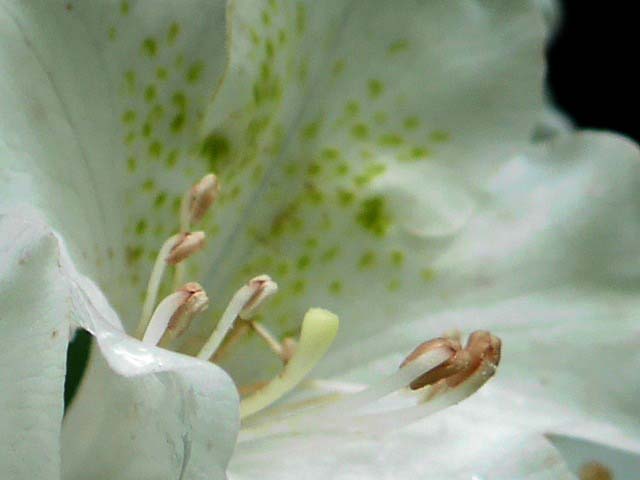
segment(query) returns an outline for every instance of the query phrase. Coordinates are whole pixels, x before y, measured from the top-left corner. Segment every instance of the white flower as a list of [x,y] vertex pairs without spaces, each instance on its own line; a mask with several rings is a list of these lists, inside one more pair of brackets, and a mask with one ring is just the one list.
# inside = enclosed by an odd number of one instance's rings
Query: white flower
[[[0,11],[0,403],[0,428],[7,446],[0,450],[0,470],[8,479],[86,479],[223,478],[317,478],[550,479],[573,478],[554,444],[574,466],[598,459],[619,475],[632,471],[640,447],[637,310],[638,251],[637,187],[640,165],[637,147],[610,134],[564,132],[545,144],[531,145],[531,138],[545,108],[542,96],[546,27],[535,1],[343,2],[154,1],[46,2],[5,0]],[[408,367],[392,374],[403,357],[422,341],[459,329],[465,335],[486,328],[503,340],[503,359],[496,379],[459,405],[391,432],[471,393],[470,388],[448,390],[426,403],[392,412],[409,397],[397,393],[388,405],[381,398],[387,375],[406,386]],[[91,330],[98,342],[82,386],[61,430],[65,353],[70,325]],[[186,261],[172,268],[176,294],[168,279],[154,301],[162,267],[151,273],[158,251]],[[226,330],[214,321],[250,317],[260,308],[258,324],[238,322],[237,343],[219,346]],[[341,397],[333,406],[297,411],[295,402],[328,392]],[[338,321],[323,310],[310,310],[298,345],[285,338],[298,336],[305,311],[319,305],[340,315],[340,330],[328,353]],[[269,386],[239,402],[236,389],[275,379]],[[437,348],[424,361],[426,370],[448,358]],[[176,340],[164,335],[166,325],[188,329]],[[353,394],[355,381],[376,386],[365,394]],[[187,196],[193,184],[213,170],[221,187],[209,177]],[[266,408],[295,385],[288,402]],[[206,360],[215,351],[225,371]],[[311,381],[297,385],[316,364]],[[576,438],[611,445],[608,450]],[[192,225],[203,232],[184,237]]]

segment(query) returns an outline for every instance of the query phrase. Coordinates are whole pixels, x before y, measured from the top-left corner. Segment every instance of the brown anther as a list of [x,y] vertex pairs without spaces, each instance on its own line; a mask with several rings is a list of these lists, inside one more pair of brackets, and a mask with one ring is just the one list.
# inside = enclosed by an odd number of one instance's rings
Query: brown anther
[[183,333],[189,325],[192,319],[197,315],[205,311],[208,307],[209,301],[205,291],[197,282],[189,282],[183,286],[180,290],[185,292],[189,295],[184,302],[175,312],[172,316],[167,327],[167,331],[172,338],[177,338]]
[[199,222],[204,216],[218,197],[220,189],[217,177],[213,174],[207,174],[197,183],[192,187],[189,193],[189,208],[190,220],[195,223]]
[[450,358],[437,367],[430,370],[412,381],[409,386],[413,390],[419,389],[436,382],[441,379],[460,371],[460,363],[465,361],[463,357],[459,355],[461,351],[461,344],[456,340],[448,338],[437,338],[422,343],[415,348],[405,359],[401,364],[400,368],[414,361],[421,356],[430,351],[444,348],[449,350],[451,355]]
[[254,292],[249,300],[246,302],[239,315],[240,319],[247,320],[253,316],[260,305],[268,298],[277,292],[277,284],[267,275],[261,275],[256,277],[255,277],[249,281],[248,286],[254,290]]
[[165,260],[169,265],[176,265],[200,250],[205,246],[205,234],[201,231],[192,232],[182,233],[176,241]]
[[469,355],[469,361],[464,369],[450,376],[445,379],[446,384],[450,387],[454,387],[460,384],[473,375],[481,373],[488,378],[493,375],[500,361],[501,351],[501,340],[487,331],[476,331],[471,334],[464,349]]
[[499,338],[486,331],[476,331],[470,335],[465,348],[461,347],[460,343],[457,339],[448,337],[434,339],[423,343],[414,349],[411,353],[401,364],[400,368],[413,361],[425,353],[434,349],[445,348],[450,349],[451,355],[447,360],[413,380],[408,386],[414,391],[430,385],[436,387],[436,393],[447,387],[455,387],[473,375],[481,373],[488,378],[493,375],[500,361],[501,347],[501,342]]

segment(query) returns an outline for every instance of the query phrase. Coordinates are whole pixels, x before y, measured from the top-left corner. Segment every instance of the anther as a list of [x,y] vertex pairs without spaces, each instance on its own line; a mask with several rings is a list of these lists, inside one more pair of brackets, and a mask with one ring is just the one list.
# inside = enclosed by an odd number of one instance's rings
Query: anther
[[171,328],[175,331],[185,327],[185,319],[191,318],[196,314],[204,310],[208,304],[206,295],[198,283],[189,283],[177,291],[169,295],[161,301],[155,310],[147,327],[142,338],[142,342],[152,345],[156,345],[160,340],[168,329]]
[[[160,249],[157,256],[148,281],[146,293],[138,325],[135,332],[135,337],[141,339],[149,323],[153,309],[156,304],[157,297],[167,264],[174,264],[183,260],[197,251],[204,246],[204,232],[194,232],[192,233],[183,233],[174,235],[167,239]],[[175,290],[179,289],[176,285]]]
[[190,189],[190,203],[189,201],[190,218],[192,223],[196,223],[201,220],[216,200],[219,194],[220,188],[218,180],[215,175],[210,173],[206,175]]
[[263,303],[263,301],[277,290],[277,284],[266,275],[261,275],[252,279],[244,286],[237,291],[232,298],[212,334],[198,354],[198,358],[206,360],[210,359],[216,352],[238,318],[242,316],[249,317],[254,313],[256,308]]
[[205,311],[209,305],[209,301],[206,293],[198,283],[191,282],[183,285],[182,290],[188,292],[189,296],[170,318],[168,325],[159,343],[160,346],[165,347],[169,346],[172,341],[182,335],[189,326],[195,317]]
[[193,223],[197,223],[202,220],[217,198],[219,194],[220,188],[218,180],[214,174],[211,173],[206,175],[186,192],[182,199],[180,210],[180,221],[181,231],[188,231]]
[[338,317],[330,312],[322,309],[315,308],[309,310],[304,316],[299,342],[292,357],[277,377],[251,395],[241,401],[240,406],[240,417],[244,418],[266,408],[296,387],[323,358],[336,336],[339,324]]
[[457,372],[453,371],[446,379],[448,387],[453,388],[459,385],[475,375],[483,375],[487,379],[494,374],[500,361],[501,351],[501,342],[499,338],[494,336],[489,331],[476,331],[470,335],[464,350],[468,355],[464,362],[459,362],[461,368]]
[[165,260],[169,265],[175,265],[183,261],[203,248],[205,244],[205,234],[201,231],[194,232],[181,233],[176,240]]
[[277,293],[278,287],[276,282],[272,281],[270,277],[266,275],[262,275],[252,279],[249,283],[249,287],[254,289],[255,292],[239,313],[239,317],[244,320],[247,320],[253,317],[259,308],[263,305],[265,301],[276,293]]

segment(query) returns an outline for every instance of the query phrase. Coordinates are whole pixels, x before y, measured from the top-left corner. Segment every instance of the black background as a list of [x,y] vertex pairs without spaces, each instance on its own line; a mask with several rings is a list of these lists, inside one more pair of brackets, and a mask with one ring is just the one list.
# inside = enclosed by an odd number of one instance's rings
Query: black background
[[630,0],[616,0],[609,2],[598,2],[587,0],[564,0],[562,22],[556,37],[549,50],[549,82],[555,104],[574,120],[577,126],[587,128],[603,128],[623,133],[640,141],[638,114],[639,104],[638,87],[640,83],[638,47],[640,38],[637,12],[632,12],[634,3]]

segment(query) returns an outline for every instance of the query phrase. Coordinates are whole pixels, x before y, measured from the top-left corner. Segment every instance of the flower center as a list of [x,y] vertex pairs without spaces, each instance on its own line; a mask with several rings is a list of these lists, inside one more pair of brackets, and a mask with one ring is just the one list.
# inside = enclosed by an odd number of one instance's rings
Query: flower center
[[[268,275],[264,274],[251,279],[234,294],[209,337],[196,354],[200,360],[218,362],[244,336],[252,330],[283,363],[282,371],[270,381],[237,387],[243,397],[239,407],[244,426],[243,435],[260,436],[267,425],[269,431],[295,431],[302,427],[324,429],[348,424],[350,429],[388,428],[406,424],[458,402],[474,393],[494,374],[500,359],[501,340],[485,331],[471,333],[464,349],[458,338],[449,337],[439,338],[422,343],[404,360],[396,373],[356,393],[343,384],[313,381],[307,383],[315,393],[301,401],[270,409],[269,415],[256,416],[300,385],[325,355],[337,334],[339,322],[337,316],[323,309],[312,308],[304,315],[299,339],[286,338],[281,342],[261,323],[254,320],[254,316],[265,302],[277,292],[278,286]],[[185,262],[204,247],[205,232],[191,230],[209,211],[219,194],[219,183],[215,175],[209,173],[183,195],[180,210],[180,231],[166,240],[160,249],[150,275],[139,321],[134,335],[145,343],[170,349],[188,329],[194,318],[206,310],[209,304],[207,295],[201,286],[194,282],[183,283]],[[375,412],[377,404],[390,396],[399,394],[410,400],[410,405],[388,410],[382,414]],[[174,268],[173,291],[158,303],[158,294],[168,265]]]

